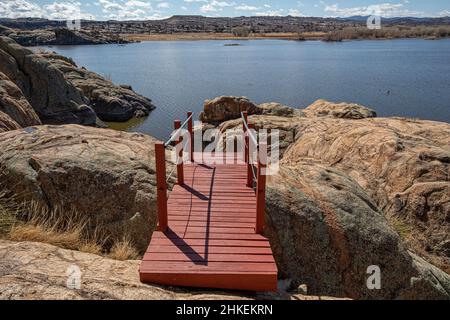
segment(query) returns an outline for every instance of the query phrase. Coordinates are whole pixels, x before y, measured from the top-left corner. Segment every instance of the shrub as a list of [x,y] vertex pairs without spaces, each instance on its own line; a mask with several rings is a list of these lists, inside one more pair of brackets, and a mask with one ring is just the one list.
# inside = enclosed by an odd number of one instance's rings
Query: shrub
[[250,33],[250,29],[246,27],[236,27],[232,29],[232,31],[233,35],[239,37],[248,37]]

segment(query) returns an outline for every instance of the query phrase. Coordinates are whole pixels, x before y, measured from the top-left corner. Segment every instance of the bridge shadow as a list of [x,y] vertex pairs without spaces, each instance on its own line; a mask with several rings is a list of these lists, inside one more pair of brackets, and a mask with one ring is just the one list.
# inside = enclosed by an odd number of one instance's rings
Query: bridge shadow
[[212,174],[209,189],[209,197],[200,192],[193,187],[195,183],[195,179],[193,175],[192,182],[192,186],[185,184],[180,187],[182,187],[198,198],[204,200],[208,200],[208,204],[206,222],[205,231],[204,254],[203,256],[199,253],[183,239],[185,235],[190,222],[192,211],[192,197],[191,200],[191,204],[189,210],[188,218],[186,224],[185,230],[182,237],[176,232],[175,232],[168,227],[168,229],[165,233],[172,243],[179,248],[181,252],[185,254],[194,264],[199,265],[208,265],[209,247],[209,243],[211,219],[212,199],[213,190],[216,168],[210,167],[206,165],[200,165],[203,167],[207,167],[208,169],[212,169]]
[[183,185],[179,185],[193,195],[202,200],[209,200],[209,198],[199,191],[190,186],[186,184]]

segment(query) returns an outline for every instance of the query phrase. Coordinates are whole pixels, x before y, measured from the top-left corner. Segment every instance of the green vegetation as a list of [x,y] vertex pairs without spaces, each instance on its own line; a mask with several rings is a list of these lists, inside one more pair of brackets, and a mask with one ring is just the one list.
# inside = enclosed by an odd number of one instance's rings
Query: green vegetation
[[420,38],[437,39],[450,37],[450,26],[446,25],[440,26],[387,26],[380,29],[371,30],[365,27],[346,27],[340,30],[328,32],[324,39],[326,41],[358,40],[359,39],[386,39],[409,38]]

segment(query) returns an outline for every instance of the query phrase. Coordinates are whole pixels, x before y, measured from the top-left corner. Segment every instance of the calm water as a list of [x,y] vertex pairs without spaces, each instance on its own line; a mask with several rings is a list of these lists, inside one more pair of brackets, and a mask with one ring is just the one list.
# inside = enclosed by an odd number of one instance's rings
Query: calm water
[[100,74],[109,77],[118,84],[130,84],[138,92],[152,99],[157,108],[145,121],[135,122],[130,130],[147,133],[163,139],[170,133],[173,119],[183,116],[188,109],[197,113],[202,110],[203,100],[222,95],[243,95],[258,103],[274,101],[295,107],[302,108],[321,98],[339,102],[343,101],[360,103],[376,110],[379,116],[402,116],[450,122],[450,40],[432,41],[418,40],[362,41],[338,43],[284,41],[280,40],[240,41],[241,46],[224,46],[228,41],[145,42],[123,46],[113,45],[87,46],[62,46],[47,48],[73,58],[79,66],[83,66]]

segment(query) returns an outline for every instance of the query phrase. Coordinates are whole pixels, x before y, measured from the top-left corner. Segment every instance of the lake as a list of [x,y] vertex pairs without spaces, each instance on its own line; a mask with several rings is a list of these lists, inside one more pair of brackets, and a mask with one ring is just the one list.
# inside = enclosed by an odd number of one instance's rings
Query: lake
[[[203,108],[203,101],[222,95],[246,96],[255,103],[277,102],[302,109],[320,98],[338,102],[355,102],[372,108],[381,116],[398,116],[450,122],[450,40],[430,41],[418,39],[410,40],[357,41],[337,43],[328,43],[320,41],[309,41],[303,42],[279,40],[225,41],[174,41],[146,42],[126,45],[64,46],[54,46],[48,49],[73,58],[76,63],[111,79],[118,84],[129,84],[139,93],[152,99],[157,108],[148,118],[121,125],[131,131],[143,132],[164,139],[169,135],[175,118],[185,117],[185,112],[191,110],[198,114]],[[239,46],[225,46],[231,43],[239,43]]]

